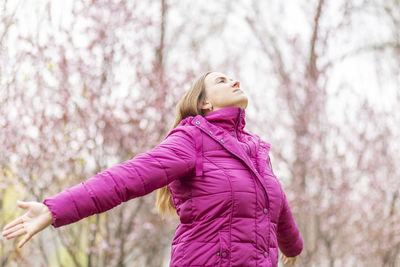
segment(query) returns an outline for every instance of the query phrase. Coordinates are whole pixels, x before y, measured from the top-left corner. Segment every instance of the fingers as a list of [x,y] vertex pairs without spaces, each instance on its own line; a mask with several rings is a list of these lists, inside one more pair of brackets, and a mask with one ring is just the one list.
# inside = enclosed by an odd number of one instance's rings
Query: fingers
[[23,224],[19,224],[2,232],[2,236],[7,237],[5,238],[9,238],[9,235],[17,231],[18,230],[22,229],[24,228]]
[[289,264],[294,265],[296,260],[296,257],[287,257],[283,254],[281,254],[281,258],[284,264]]
[[22,217],[19,217],[17,218],[8,224],[3,228],[3,231],[8,229],[18,224],[23,223]]
[[19,242],[18,247],[19,248],[21,248],[32,236],[29,234],[28,234]]
[[[5,226],[2,231],[2,236],[8,239],[10,239],[22,235],[26,234],[23,239],[19,242],[18,247],[19,248],[21,248],[32,236],[32,234],[27,233],[27,232],[24,226],[24,221],[23,216],[20,216]],[[17,203],[18,207],[25,209],[28,209],[30,206],[28,202],[26,202],[18,200]]]
[[286,258],[284,262],[285,264],[289,264],[293,266],[295,263],[295,258]]
[[11,232],[13,233],[7,235],[6,238],[9,239],[13,238],[26,233],[26,230],[23,228],[22,228],[14,232]]
[[18,200],[17,203],[18,206],[24,209],[27,209],[29,206],[27,202],[22,201]]
[[287,258],[284,254],[281,254],[281,258],[284,264],[286,264],[288,259]]

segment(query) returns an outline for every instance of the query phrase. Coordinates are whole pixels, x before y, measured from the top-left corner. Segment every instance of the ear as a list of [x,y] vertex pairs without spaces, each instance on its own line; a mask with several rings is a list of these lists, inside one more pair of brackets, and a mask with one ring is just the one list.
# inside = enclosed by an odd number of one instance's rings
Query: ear
[[204,100],[202,104],[201,109],[206,110],[207,110],[212,107],[211,103],[206,100]]

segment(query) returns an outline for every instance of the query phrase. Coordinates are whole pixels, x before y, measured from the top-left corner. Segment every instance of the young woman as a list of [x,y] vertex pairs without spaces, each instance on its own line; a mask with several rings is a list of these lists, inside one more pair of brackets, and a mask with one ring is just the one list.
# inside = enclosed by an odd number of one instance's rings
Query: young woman
[[18,202],[18,206],[29,211],[5,226],[2,235],[8,239],[27,234],[18,245],[19,249],[34,235],[48,226],[58,227],[75,222],[91,215],[104,212],[128,200],[148,194],[157,189],[157,209],[161,215],[174,214],[179,216],[180,222],[172,242],[170,266],[278,266],[278,246],[281,251],[284,262],[294,264],[297,255],[301,253],[303,246],[302,239],[279,181],[272,171],[269,154],[270,144],[260,139],[259,136],[245,131],[245,112],[248,102],[247,96],[240,88],[240,84],[220,72],[207,72],[199,77],[178,104],[177,117],[171,130],[161,143],[147,153],[138,154],[130,160],[119,164],[97,174],[86,181],[67,189],[52,197],[46,199],[42,202]]

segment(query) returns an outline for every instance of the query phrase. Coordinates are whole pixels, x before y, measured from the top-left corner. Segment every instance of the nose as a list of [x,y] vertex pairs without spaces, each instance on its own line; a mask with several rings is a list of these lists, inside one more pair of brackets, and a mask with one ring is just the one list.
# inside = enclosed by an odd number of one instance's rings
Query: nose
[[234,81],[233,85],[231,86],[234,87],[240,88],[240,84],[239,81]]

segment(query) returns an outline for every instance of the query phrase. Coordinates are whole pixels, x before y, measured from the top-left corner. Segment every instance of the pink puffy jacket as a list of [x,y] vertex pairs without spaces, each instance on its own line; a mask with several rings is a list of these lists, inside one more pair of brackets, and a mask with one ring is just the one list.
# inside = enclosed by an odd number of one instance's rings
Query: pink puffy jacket
[[128,200],[148,194],[156,189],[168,185],[180,219],[172,242],[170,267],[207,266],[278,266],[278,247],[286,256],[293,257],[302,252],[303,242],[280,183],[272,171],[269,156],[270,144],[261,140],[258,136],[245,131],[245,110],[237,107],[229,107],[211,112],[204,117],[200,115],[185,118],[160,144],[148,152],[137,155],[130,160],[119,164],[95,175],[86,181],[67,189],[52,197],[45,199],[43,203],[49,207],[54,219],[53,226],[58,227],[75,222],[91,215],[104,212]]

